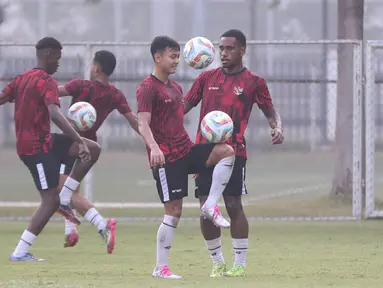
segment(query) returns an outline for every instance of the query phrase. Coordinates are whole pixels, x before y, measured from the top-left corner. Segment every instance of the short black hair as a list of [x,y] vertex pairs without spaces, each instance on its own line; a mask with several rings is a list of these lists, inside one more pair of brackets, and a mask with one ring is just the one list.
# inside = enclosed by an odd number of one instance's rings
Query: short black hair
[[99,64],[101,68],[102,72],[108,76],[110,76],[114,71],[117,63],[115,55],[111,52],[106,50],[101,50],[96,52],[94,58],[93,57],[93,62]]
[[151,44],[150,50],[153,58],[156,53],[165,51],[168,48],[180,51],[180,46],[177,41],[167,36],[158,36],[154,38]]
[[52,37],[45,37],[40,40],[39,40],[35,46],[36,50],[40,50],[42,49],[49,48],[58,50],[62,50],[62,46],[60,42],[56,39]]
[[246,48],[246,37],[243,32],[237,29],[230,29],[221,35],[221,39],[223,37],[234,37],[239,42],[241,46],[245,46]]

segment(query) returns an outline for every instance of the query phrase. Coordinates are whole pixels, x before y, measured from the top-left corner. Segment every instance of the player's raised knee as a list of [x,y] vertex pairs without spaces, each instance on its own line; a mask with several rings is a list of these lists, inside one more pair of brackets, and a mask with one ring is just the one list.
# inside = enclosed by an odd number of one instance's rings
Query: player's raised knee
[[99,156],[101,152],[101,148],[99,144],[91,140],[84,138],[83,138],[91,154],[92,161],[97,161]]
[[235,151],[234,150],[230,145],[223,143],[218,143],[220,144],[216,144],[212,152],[213,155],[212,156],[218,161],[224,158],[230,157],[235,155]]

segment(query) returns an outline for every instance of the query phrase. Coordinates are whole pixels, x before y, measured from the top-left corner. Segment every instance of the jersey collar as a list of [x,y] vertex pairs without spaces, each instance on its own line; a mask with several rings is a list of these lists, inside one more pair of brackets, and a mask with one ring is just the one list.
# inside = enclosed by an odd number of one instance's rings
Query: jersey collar
[[222,66],[221,69],[223,73],[224,74],[228,76],[234,76],[240,74],[246,70],[246,67],[244,67],[240,70],[236,72],[232,73],[230,73],[226,72],[224,68]]

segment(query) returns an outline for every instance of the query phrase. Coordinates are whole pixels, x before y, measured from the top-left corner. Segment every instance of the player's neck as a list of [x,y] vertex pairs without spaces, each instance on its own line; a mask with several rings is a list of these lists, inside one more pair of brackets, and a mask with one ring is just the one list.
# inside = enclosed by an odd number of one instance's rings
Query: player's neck
[[232,67],[228,68],[223,68],[223,69],[226,74],[235,74],[242,71],[244,68],[243,63],[238,64],[240,65],[236,65]]
[[107,77],[96,77],[92,80],[95,81],[96,81],[102,84],[103,85],[109,85],[109,78]]
[[43,70],[43,71],[47,72],[49,70],[45,67],[46,66],[41,64],[43,63],[39,63],[36,68],[39,69]]
[[167,84],[169,80],[169,75],[168,73],[164,73],[155,68],[152,74],[154,76],[159,80],[165,84]]

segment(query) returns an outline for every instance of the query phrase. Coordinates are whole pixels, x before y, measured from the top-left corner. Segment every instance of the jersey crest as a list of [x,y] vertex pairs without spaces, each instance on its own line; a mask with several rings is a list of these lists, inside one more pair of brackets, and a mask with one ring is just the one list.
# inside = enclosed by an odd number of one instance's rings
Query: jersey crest
[[244,89],[240,87],[234,87],[234,93],[238,96],[239,96],[244,93],[243,92]]

